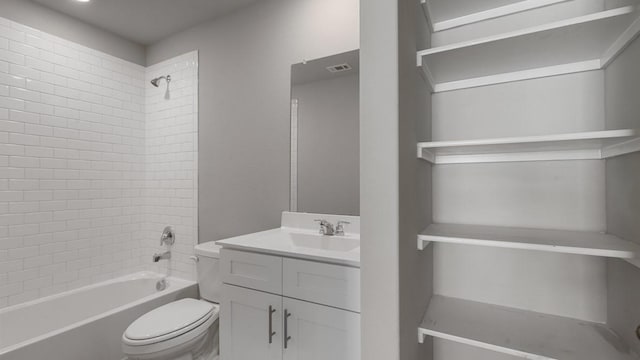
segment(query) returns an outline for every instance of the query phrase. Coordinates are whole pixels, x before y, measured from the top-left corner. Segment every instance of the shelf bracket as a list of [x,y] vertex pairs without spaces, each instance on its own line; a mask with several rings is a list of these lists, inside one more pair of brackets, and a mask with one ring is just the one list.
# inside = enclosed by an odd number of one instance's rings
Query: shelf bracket
[[419,344],[423,344],[425,339],[428,335],[421,329],[419,327],[418,332],[418,342]]
[[421,0],[420,3],[427,22],[431,33],[435,32],[434,23],[431,15],[432,11],[428,0]]
[[640,138],[636,138],[625,142],[607,146],[602,149],[602,158],[605,159],[613,157],[627,154],[640,151]]
[[435,153],[426,148],[418,146],[418,150],[417,152],[418,158],[420,158],[429,162],[433,164],[436,164],[436,157]]
[[613,44],[605,53],[602,57],[601,62],[601,66],[603,69],[608,67],[617,57],[619,55],[637,38],[640,32],[640,17],[638,17],[620,36]]
[[425,240],[418,236],[417,243],[418,250],[420,250],[420,251],[424,250],[428,247],[431,242],[432,241]]
[[426,64],[423,63],[422,58],[420,55],[418,58],[419,63],[418,67],[421,71],[419,72],[423,79],[427,84],[431,93],[434,93],[436,89],[436,84],[433,76]]

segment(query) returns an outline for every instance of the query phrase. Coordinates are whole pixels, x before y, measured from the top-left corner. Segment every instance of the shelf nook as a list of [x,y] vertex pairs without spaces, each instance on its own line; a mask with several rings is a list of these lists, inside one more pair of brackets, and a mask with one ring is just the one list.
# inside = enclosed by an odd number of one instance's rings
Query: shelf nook
[[[434,165],[549,161],[601,160],[584,165],[606,168],[606,215],[617,218],[613,223],[607,218],[608,232],[508,227],[530,222],[505,219],[503,226],[460,224],[432,224],[417,235],[417,248],[421,251],[436,243],[461,245],[449,256],[474,255],[477,246],[523,250],[519,252],[487,253],[486,261],[471,264],[467,261],[433,261],[434,252],[425,252],[424,256],[433,262],[434,272],[461,271],[443,281],[452,282],[450,289],[466,289],[455,294],[468,299],[444,297],[430,283],[429,294],[420,305],[428,308],[418,329],[418,341],[422,344],[427,336],[525,359],[554,360],[637,360],[635,324],[622,324],[615,318],[634,317],[635,303],[623,295],[629,288],[635,291],[635,278],[627,282],[626,271],[636,271],[620,261],[607,261],[610,278],[600,280],[598,289],[567,288],[568,292],[583,291],[599,300],[597,292],[606,287],[609,308],[580,314],[569,311],[571,305],[554,298],[565,290],[566,283],[544,277],[527,279],[525,269],[509,268],[509,281],[491,282],[504,268],[494,268],[492,259],[504,256],[543,256],[541,252],[567,254],[553,258],[577,260],[602,266],[604,259],[582,258],[592,256],[623,260],[640,268],[640,243],[636,233],[628,230],[634,209],[629,209],[627,194],[637,180],[635,157],[627,156],[604,164],[603,160],[640,152],[640,127],[628,125],[629,129],[610,129],[630,121],[627,115],[636,113],[637,102],[633,101],[638,81],[635,65],[639,55],[636,40],[640,34],[640,5],[622,6],[579,16],[568,0],[419,0],[432,33],[459,28],[438,34],[431,40],[439,46],[417,51],[416,60],[420,75],[433,93],[453,92],[436,96],[423,92],[435,104],[427,123],[435,131],[441,123],[448,122],[446,129],[455,129],[458,114],[440,110],[448,106],[456,106],[473,97],[478,98],[478,123],[514,125],[532,118],[514,118],[512,113],[497,111],[492,115],[484,111],[501,106],[499,95],[511,91],[517,96],[532,96],[518,91],[543,91],[544,83],[528,83],[468,91],[454,92],[458,90],[593,71],[592,75],[605,77],[602,126],[609,130],[557,133],[561,127],[547,126],[548,135],[505,137],[505,129],[495,125],[493,138],[419,142],[416,156]],[[538,300],[524,304],[508,294],[495,301],[502,305],[488,304],[486,295],[512,282],[528,281],[517,297]],[[566,83],[585,93],[583,103],[601,95],[598,82],[581,88],[572,83],[581,76],[566,77]],[[465,275],[485,265],[488,282],[476,278],[473,286],[467,287]],[[447,196],[458,196],[464,182],[436,200],[430,198],[424,201],[434,207],[447,202]],[[484,211],[482,202],[468,203],[459,202],[448,210],[451,215],[458,207],[469,206],[465,211]],[[464,170],[444,167],[432,185],[435,194],[448,170]],[[482,166],[472,167],[452,175],[473,177],[475,169],[489,169]],[[570,102],[558,109],[558,123],[574,105]],[[577,267],[567,267],[556,266],[551,273],[583,271]],[[592,127],[586,119],[574,119],[569,116],[568,120],[581,125],[584,131]],[[545,204],[550,207],[566,199],[551,196]],[[491,167],[499,177],[512,176],[498,167]],[[444,349],[433,357],[452,357]],[[474,26],[466,26],[503,17],[507,18]],[[518,30],[512,31],[518,24],[534,22],[537,26],[520,25]],[[560,189],[568,189],[572,184],[556,184]],[[571,11],[571,18],[556,20]],[[491,179],[478,179],[481,187]],[[524,16],[509,15],[535,10]],[[451,216],[450,223],[465,219]],[[585,191],[586,196],[605,193]],[[612,187],[617,187],[613,199],[610,194]],[[591,181],[576,173],[580,180]],[[538,313],[546,308],[552,313]],[[594,320],[608,319],[606,324]],[[521,181],[515,176],[509,181]],[[524,112],[534,107],[523,107]]]
[[568,1],[570,0],[523,0],[506,2],[503,0],[485,0],[481,1],[473,0],[421,0],[421,4],[424,12],[429,22],[433,32],[436,32],[496,18],[502,17],[526,11],[544,7]]
[[602,324],[552,315],[453,298],[433,296],[418,331],[419,343],[423,342],[427,335],[527,359],[556,360],[635,360],[615,333]]
[[440,92],[579,72],[604,69],[633,41],[640,31],[640,20],[635,6],[628,6],[493,36],[417,51],[417,65],[423,69],[425,78],[434,92]]
[[473,225],[445,224],[432,224],[418,235],[418,249],[423,250],[430,242],[435,242],[528,250],[619,258],[627,261],[637,266],[640,261],[640,246],[630,241],[624,240],[610,234],[595,232],[501,227]]
[[435,164],[487,163],[498,162],[542,161],[561,160],[599,160],[630,153],[640,151],[640,130],[634,129],[623,129],[589,132],[522,137],[453,141],[422,142],[417,144],[418,152],[418,157]]

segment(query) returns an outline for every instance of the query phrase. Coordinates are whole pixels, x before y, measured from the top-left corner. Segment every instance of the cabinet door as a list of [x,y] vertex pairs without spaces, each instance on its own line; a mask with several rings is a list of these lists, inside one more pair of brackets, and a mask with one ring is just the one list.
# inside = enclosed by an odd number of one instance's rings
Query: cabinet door
[[360,314],[348,311],[287,298],[283,298],[284,323],[285,339],[283,343],[284,351],[284,360],[360,360]]
[[262,292],[224,284],[222,294],[220,322],[220,343],[221,359],[228,360],[282,360],[283,335],[282,330],[282,297]]

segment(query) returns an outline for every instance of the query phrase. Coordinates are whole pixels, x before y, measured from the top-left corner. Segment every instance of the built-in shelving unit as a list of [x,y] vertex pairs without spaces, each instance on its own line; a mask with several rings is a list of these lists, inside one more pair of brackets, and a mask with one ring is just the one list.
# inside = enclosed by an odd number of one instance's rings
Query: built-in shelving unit
[[568,1],[570,0],[485,0],[481,1],[475,0],[421,0],[422,7],[433,31],[436,32],[487,20],[510,15]]
[[517,249],[597,256],[625,259],[632,263],[640,262],[640,246],[630,241],[624,240],[610,234],[595,232],[516,228],[472,225],[448,224],[432,224],[418,235],[418,248],[423,251],[429,243],[434,242]]
[[423,341],[425,336],[431,336],[482,348],[526,359],[569,360],[636,360],[633,356],[626,351],[627,347],[619,341],[617,335],[601,324],[487,304],[440,296],[433,296],[422,323],[419,328],[419,342]]
[[640,20],[635,6],[627,6],[512,32],[419,51],[417,55],[417,65],[422,68],[425,77],[434,92],[440,92],[571,73],[603,69],[640,33]]
[[538,136],[455,141],[418,142],[418,157],[435,164],[485,163],[494,162],[534,161],[563,160],[595,160],[604,159],[633,152],[640,151],[640,130],[634,129],[624,129],[620,130],[612,130]]
[[[478,113],[476,122],[498,127],[495,134],[519,134],[518,124],[556,111],[559,119],[574,116],[577,108],[603,96],[603,130],[557,134],[553,130],[567,127],[547,121],[522,130],[548,128],[549,135],[504,137],[421,142],[417,144],[417,157],[435,165],[546,161],[602,160],[618,157],[608,162],[585,162],[518,167],[526,173],[537,173],[550,169],[549,177],[542,176],[540,185],[533,179],[521,184],[522,177],[512,166],[439,166],[432,180],[433,192],[444,190],[435,202],[433,197],[423,200],[433,208],[433,217],[447,217],[452,224],[432,224],[417,235],[417,248],[421,251],[439,243],[460,245],[441,245],[423,254],[432,264],[442,286],[428,288],[431,299],[417,332],[420,344],[431,337],[527,359],[562,360],[638,360],[635,331],[637,314],[630,315],[628,304],[620,277],[630,268],[616,260],[607,260],[607,271],[619,277],[573,284],[546,276],[557,273],[575,279],[601,273],[605,260],[574,256],[579,255],[623,260],[640,268],[640,244],[633,223],[635,211],[628,203],[636,200],[629,176],[637,178],[634,156],[622,156],[640,151],[640,127],[633,125],[617,130],[619,124],[629,124],[628,114],[635,114],[632,79],[637,80],[638,38],[640,31],[640,5],[623,6],[584,15],[585,7],[574,6],[566,0],[419,0],[432,33],[443,31],[432,40],[444,45],[418,51],[416,60],[422,77],[434,93],[451,92],[430,97],[434,110],[425,121],[432,127],[451,121],[443,127],[455,139],[457,128],[471,123],[454,117]],[[530,191],[549,198],[522,207],[546,205],[551,213],[561,217],[566,201],[576,208],[585,204],[607,207],[607,232],[508,227],[532,223],[525,218],[530,212],[514,209],[514,219],[504,219],[501,205],[513,206],[504,200],[514,191]],[[475,350],[447,343],[431,358],[475,357]],[[606,172],[606,190],[593,192],[590,188],[572,190],[580,181],[599,187],[601,178],[591,180],[576,168]],[[543,99],[529,99],[546,90],[544,86],[558,86],[551,94],[563,98],[566,85],[567,107],[560,101],[550,102],[548,111],[538,111]],[[516,262],[538,265],[538,257],[552,259],[546,271],[528,278],[528,268],[511,266]],[[607,71],[505,86],[469,91],[465,89],[599,70]],[[507,98],[533,114],[520,118],[512,106],[501,112],[502,93],[511,92]],[[593,129],[593,118],[566,119],[577,128]],[[575,217],[585,220],[598,220],[606,210],[602,208]],[[494,253],[477,247],[524,250]],[[448,111],[442,107],[469,105],[462,111]],[[575,302],[584,302],[586,311],[573,311]],[[457,222],[502,224],[503,226],[453,224]],[[494,171],[498,181],[496,187],[486,175]],[[492,354],[478,351],[477,359],[490,359]],[[550,8],[515,17],[510,15],[542,8]],[[583,226],[584,222],[572,224],[568,217],[567,228]],[[584,2],[596,12],[601,4]],[[502,17],[510,17],[501,21],[474,24]],[[570,177],[570,181],[552,177],[557,174]],[[512,31],[521,21],[538,26],[523,25]],[[491,192],[486,196],[477,196],[483,189]],[[450,185],[447,176],[458,176]],[[542,252],[564,254],[549,257]],[[472,199],[467,206],[460,198]],[[458,298],[441,296],[438,291]]]

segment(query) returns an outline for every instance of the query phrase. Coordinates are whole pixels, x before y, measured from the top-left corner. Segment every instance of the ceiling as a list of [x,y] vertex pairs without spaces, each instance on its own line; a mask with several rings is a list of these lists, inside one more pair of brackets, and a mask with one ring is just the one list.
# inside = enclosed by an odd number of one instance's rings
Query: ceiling
[[118,35],[134,42],[144,45],[149,45],[178,32],[210,19],[221,16],[248,5],[258,0],[92,0],[87,3],[82,3],[75,0],[30,0],[42,5]]

